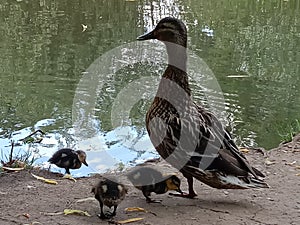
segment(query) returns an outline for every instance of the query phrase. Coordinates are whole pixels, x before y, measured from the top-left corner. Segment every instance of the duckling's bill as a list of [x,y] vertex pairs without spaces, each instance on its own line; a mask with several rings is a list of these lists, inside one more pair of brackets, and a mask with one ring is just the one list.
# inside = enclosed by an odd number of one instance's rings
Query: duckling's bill
[[86,166],[88,167],[88,165],[85,159],[82,163]]

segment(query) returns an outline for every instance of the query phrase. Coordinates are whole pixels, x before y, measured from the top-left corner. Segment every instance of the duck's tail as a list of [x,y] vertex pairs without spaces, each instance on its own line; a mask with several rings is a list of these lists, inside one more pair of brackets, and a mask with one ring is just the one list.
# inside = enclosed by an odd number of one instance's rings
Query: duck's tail
[[195,178],[208,185],[215,188],[222,189],[239,189],[260,188],[269,188],[268,184],[266,182],[259,178],[254,177],[252,174],[248,174],[248,176],[239,176],[221,173],[216,171],[204,171],[198,168],[197,168],[190,166],[185,166],[182,170],[183,173],[189,174]]
[[235,188],[239,189],[258,188],[269,188],[268,184],[262,180],[251,176],[247,177],[239,177],[231,175],[219,175],[220,182],[223,184],[221,188],[230,188],[235,189]]

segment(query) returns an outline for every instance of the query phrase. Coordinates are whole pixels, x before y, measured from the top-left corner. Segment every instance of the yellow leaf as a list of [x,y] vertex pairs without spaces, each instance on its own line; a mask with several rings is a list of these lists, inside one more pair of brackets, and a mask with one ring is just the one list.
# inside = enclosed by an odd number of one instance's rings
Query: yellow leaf
[[120,221],[117,221],[117,224],[125,224],[129,223],[136,222],[143,220],[145,218],[133,218],[129,219]]
[[18,168],[12,168],[3,166],[2,168],[5,170],[12,171],[19,171],[24,170],[24,167]]
[[91,217],[89,216],[91,216],[88,212],[80,210],[66,209],[64,209],[64,213],[65,215],[74,214],[85,216]]
[[36,174],[31,173],[32,176],[37,179],[49,184],[52,184],[57,185],[58,184],[57,181],[51,179],[47,179],[43,177],[35,175]]
[[245,148],[241,147],[243,148],[240,148],[240,151],[244,153],[248,153],[249,151],[249,149]]
[[124,209],[126,210],[124,211],[129,212],[147,212],[144,208],[138,207],[129,207]]
[[87,197],[89,198],[80,199],[75,202],[78,203],[89,201],[98,201],[93,197]]
[[41,212],[42,215],[49,216],[53,216],[65,214],[62,212],[57,212],[53,213],[49,212]]
[[275,164],[275,161],[271,161],[268,159],[266,159],[265,162],[266,165],[270,165]]

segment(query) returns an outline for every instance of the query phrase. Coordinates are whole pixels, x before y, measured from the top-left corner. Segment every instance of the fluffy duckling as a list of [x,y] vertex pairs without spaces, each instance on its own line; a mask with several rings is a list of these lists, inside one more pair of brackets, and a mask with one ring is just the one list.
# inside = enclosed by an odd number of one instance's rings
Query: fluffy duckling
[[88,166],[87,162],[86,161],[86,154],[85,152],[81,150],[77,150],[77,151],[67,148],[63,148],[55,152],[51,158],[47,161],[61,168],[65,168],[66,172],[65,178],[73,179],[72,178],[70,174],[70,169],[78,169],[81,167],[82,163],[87,166]]
[[180,180],[177,176],[173,175],[162,175],[162,173],[152,168],[148,167],[138,167],[132,171],[127,174],[128,178],[135,187],[142,191],[142,192],[145,197],[147,202],[150,203],[157,203],[162,201],[156,201],[151,199],[150,196],[152,192],[156,193],[157,194],[163,194],[170,190],[173,190],[182,193],[180,186],[181,181]]
[[[97,216],[101,219],[107,219],[112,217],[116,215],[116,211],[118,206],[123,199],[124,199],[126,194],[127,194],[127,188],[122,184],[113,180],[105,178],[101,178],[101,179],[92,189],[92,194],[93,192],[95,194],[95,198],[99,201],[100,207],[100,214]],[[114,208],[112,213],[108,213],[104,214],[103,207],[104,205],[110,208],[113,206]]]

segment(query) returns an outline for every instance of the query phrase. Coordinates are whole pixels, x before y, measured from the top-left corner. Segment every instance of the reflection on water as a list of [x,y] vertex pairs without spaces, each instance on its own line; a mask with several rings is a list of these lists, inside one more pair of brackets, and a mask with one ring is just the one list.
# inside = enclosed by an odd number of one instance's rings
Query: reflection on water
[[[10,140],[19,140],[39,128],[47,133],[41,144],[24,144],[15,148],[15,154],[22,150],[38,152],[42,156],[37,163],[45,162],[52,153],[62,147],[79,147],[79,141],[72,121],[74,97],[78,93],[84,96],[85,92],[77,92],[80,81],[84,76],[89,76],[87,69],[99,57],[110,50],[127,43],[134,41],[137,36],[150,29],[163,17],[170,15],[184,20],[188,27],[190,49],[205,61],[215,75],[224,94],[226,111],[222,115],[222,120],[233,132],[237,142],[252,146],[262,146],[268,149],[277,146],[281,139],[280,134],[289,132],[290,123],[300,118],[300,84],[299,69],[300,53],[299,32],[300,5],[299,1],[244,1],[234,0],[224,1],[180,0],[158,1],[147,0],[133,1],[104,0],[95,2],[75,0],[71,3],[67,0],[41,1],[13,1],[3,0],[0,4],[0,68],[1,84],[0,95],[1,99],[0,110],[0,155],[6,155],[10,148]],[[78,176],[97,171],[103,171],[115,165],[120,167],[120,162],[126,165],[135,163],[156,155],[145,130],[144,117],[152,99],[147,94],[139,101],[135,102],[129,113],[129,119],[124,122],[122,126],[113,126],[114,122],[111,118],[112,109],[117,96],[129,84],[143,77],[151,78],[156,84],[165,67],[164,63],[143,63],[132,65],[128,52],[124,49],[123,58],[129,65],[105,77],[100,95],[93,96],[95,104],[91,112],[92,116],[90,122],[96,134],[92,137],[80,139],[80,147],[87,151],[90,168],[84,167],[73,173]],[[195,100],[218,109],[220,99],[214,95],[214,90],[206,89],[201,80],[190,79]],[[140,84],[143,90],[155,90],[155,86],[152,82]],[[109,61],[111,69],[116,68],[116,61]],[[82,32],[81,24],[87,25],[87,30]],[[206,93],[212,96],[207,103]],[[130,105],[129,99],[120,102]]]

